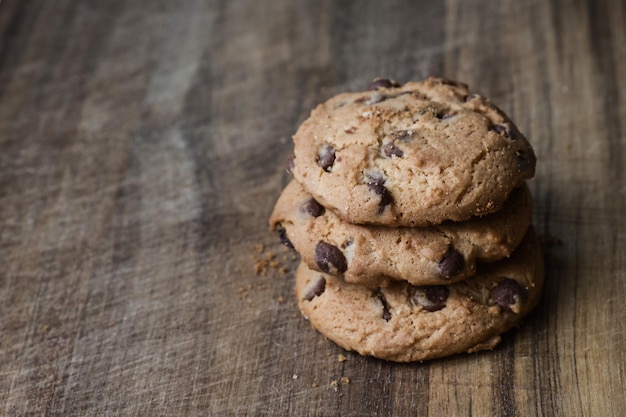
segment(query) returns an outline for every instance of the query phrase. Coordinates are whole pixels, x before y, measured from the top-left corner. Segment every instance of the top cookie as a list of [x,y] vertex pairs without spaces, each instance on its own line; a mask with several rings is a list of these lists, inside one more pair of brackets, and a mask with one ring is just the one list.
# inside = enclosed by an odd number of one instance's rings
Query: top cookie
[[389,80],[375,80],[370,91],[339,94],[316,108],[294,135],[294,156],[288,167],[295,179],[322,204],[347,222],[396,226],[425,226],[439,224],[446,220],[460,221],[494,212],[500,208],[512,190],[534,174],[536,160],[531,146],[508,117],[486,98],[469,92],[466,84],[430,77],[425,81],[407,83],[401,86]]

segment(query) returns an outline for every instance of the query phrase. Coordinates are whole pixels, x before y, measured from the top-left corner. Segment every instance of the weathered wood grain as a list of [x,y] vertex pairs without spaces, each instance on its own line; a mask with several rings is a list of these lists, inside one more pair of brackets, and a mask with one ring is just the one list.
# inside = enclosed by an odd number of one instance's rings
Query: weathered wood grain
[[[626,219],[625,159],[626,155],[626,5],[621,0],[481,1],[412,2],[304,1],[80,1],[4,0],[0,5],[0,416],[278,415],[317,416],[417,415],[622,416],[626,408]],[[357,89],[379,74],[405,81],[437,74],[462,80],[507,111],[533,143],[539,161],[536,178],[530,183],[535,197],[535,223],[546,244],[547,286],[540,307],[494,351],[418,364],[392,364],[344,352],[312,330],[296,309],[292,286],[296,260],[267,230],[267,217],[288,177],[282,166],[292,150],[290,136],[316,103],[338,92]]]

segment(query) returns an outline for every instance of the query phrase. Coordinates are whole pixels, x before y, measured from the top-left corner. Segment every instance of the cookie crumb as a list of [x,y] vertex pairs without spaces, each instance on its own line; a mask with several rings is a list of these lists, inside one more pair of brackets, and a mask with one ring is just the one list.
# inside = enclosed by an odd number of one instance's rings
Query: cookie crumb
[[336,392],[338,389],[338,381],[336,380],[332,380],[330,384],[330,385]]
[[311,385],[312,388],[317,388],[319,386],[317,382],[314,381]]
[[276,260],[273,260],[269,262],[269,266],[276,269],[282,266],[280,262]]
[[343,354],[339,354],[337,357],[339,363],[345,362],[347,359]]
[[298,379],[298,375],[297,374],[293,374],[292,377],[293,380],[297,380]]
[[282,295],[278,297],[277,300],[279,304],[284,304],[285,302],[285,300],[283,296]]
[[260,276],[265,276],[267,272],[268,261],[264,259],[255,259],[254,271],[255,275]]
[[240,286],[237,291],[238,291],[238,295],[240,300],[244,300],[248,298],[250,291],[254,288],[253,284],[248,284],[244,286]]
[[342,384],[348,384],[350,383],[350,379],[348,377],[344,376],[342,376],[340,380]]
[[271,251],[265,252],[263,244],[255,244],[254,248],[261,256],[252,255],[252,259],[254,262],[254,274],[257,276],[266,277],[270,269],[276,270],[281,276],[285,276],[289,271],[288,267],[283,263],[288,263],[287,257],[283,256],[282,259],[278,259],[277,255]]

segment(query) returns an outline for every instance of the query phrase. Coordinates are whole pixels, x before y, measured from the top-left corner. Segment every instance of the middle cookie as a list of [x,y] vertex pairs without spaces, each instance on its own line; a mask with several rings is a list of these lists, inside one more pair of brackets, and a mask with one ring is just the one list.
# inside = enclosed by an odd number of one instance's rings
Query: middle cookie
[[414,285],[426,285],[447,284],[459,281],[474,275],[476,261],[489,262],[508,257],[521,242],[532,221],[532,198],[527,186],[523,185],[513,191],[501,210],[493,214],[459,223],[448,222],[428,228],[390,227],[352,224],[341,220],[332,211],[327,210],[302,188],[298,182],[292,181],[285,189],[279,198],[270,219],[270,228],[280,231],[283,242],[292,245],[309,268],[333,275],[343,275],[347,282],[374,288],[387,285],[391,280],[405,280]]

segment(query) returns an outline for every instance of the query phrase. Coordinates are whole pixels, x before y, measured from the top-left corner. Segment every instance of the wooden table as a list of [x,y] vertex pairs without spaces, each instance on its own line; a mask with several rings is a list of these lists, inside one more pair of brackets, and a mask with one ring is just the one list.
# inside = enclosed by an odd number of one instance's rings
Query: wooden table
[[[83,1],[3,0],[0,11],[0,415],[15,416],[369,416],[625,416],[626,393],[626,4],[621,0],[582,1],[454,0],[444,1],[271,1],[135,0]],[[293,274],[297,261],[268,230],[267,219],[279,192],[289,179],[283,164],[292,151],[291,135],[316,104],[338,92],[362,89],[371,78],[381,75],[404,81],[439,75],[464,81],[508,112],[532,143],[538,157],[537,174],[530,184],[535,198],[535,224],[546,245],[547,284],[540,307],[494,351],[414,364],[391,364],[344,351],[315,332],[298,312],[293,293]]]

